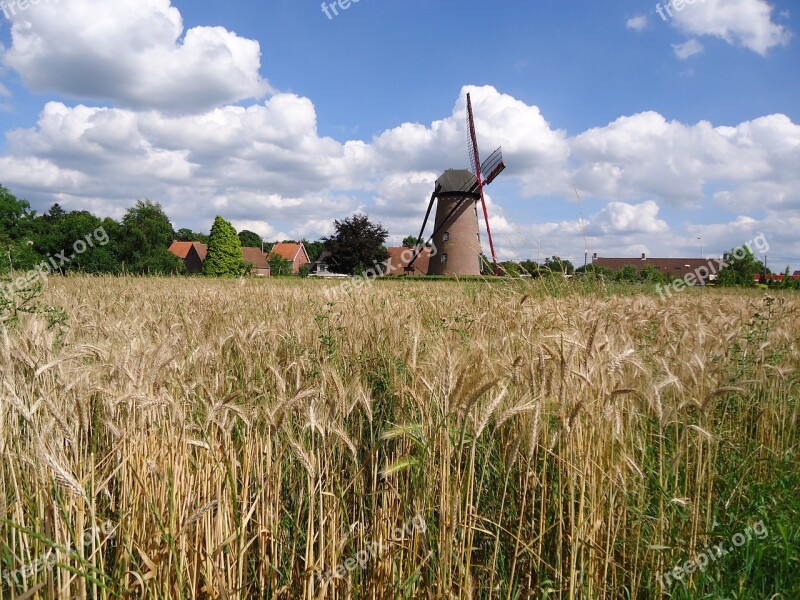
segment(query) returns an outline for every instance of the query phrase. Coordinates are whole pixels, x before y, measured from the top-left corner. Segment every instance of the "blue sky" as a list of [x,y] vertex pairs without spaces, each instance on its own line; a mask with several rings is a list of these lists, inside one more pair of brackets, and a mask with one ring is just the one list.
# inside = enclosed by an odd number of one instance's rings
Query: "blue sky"
[[139,197],[161,201],[177,226],[207,231],[216,213],[269,238],[316,238],[330,232],[331,221],[362,210],[386,224],[395,240],[418,229],[435,179],[444,168],[467,167],[464,96],[472,91],[482,151],[504,146],[508,169],[490,189],[491,222],[502,258],[523,258],[559,254],[581,264],[585,248],[602,256],[694,256],[718,253],[766,234],[772,267],[800,269],[800,168],[800,92],[797,14],[788,0],[696,0],[663,21],[653,1],[511,0],[499,4],[469,1],[361,0],[329,20],[316,0],[233,0],[228,2],[148,0],[52,0],[23,8],[6,0],[7,19],[0,13],[0,182],[41,210],[54,203],[118,217]]

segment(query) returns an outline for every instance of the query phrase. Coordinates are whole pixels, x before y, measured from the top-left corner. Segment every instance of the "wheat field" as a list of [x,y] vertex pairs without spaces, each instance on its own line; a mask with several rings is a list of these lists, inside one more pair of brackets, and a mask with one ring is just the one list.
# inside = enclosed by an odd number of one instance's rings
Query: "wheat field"
[[[61,327],[34,313],[0,329],[0,557],[2,598],[200,598],[372,599],[387,598],[724,598],[800,598],[800,588],[792,576],[800,564],[797,499],[800,296],[750,292],[690,291],[664,302],[646,292],[612,293],[602,287],[553,289],[543,282],[500,285],[477,282],[379,282],[343,291],[333,283],[286,279],[236,280],[68,277],[49,280],[43,299],[69,316]],[[703,569],[665,586],[663,573],[761,520],[770,536],[751,540]]]

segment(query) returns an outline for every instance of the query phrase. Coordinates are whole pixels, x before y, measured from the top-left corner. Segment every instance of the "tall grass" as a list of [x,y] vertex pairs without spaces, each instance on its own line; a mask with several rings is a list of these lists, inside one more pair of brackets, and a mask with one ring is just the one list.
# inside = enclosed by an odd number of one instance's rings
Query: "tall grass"
[[[33,314],[0,331],[0,570],[15,571],[48,554],[56,563],[10,581],[0,579],[3,598],[78,598],[660,598],[800,598],[796,574],[800,559],[798,437],[799,298],[718,292],[682,294],[665,303],[645,294],[612,295],[605,288],[536,282],[521,284],[381,282],[326,299],[323,281],[212,281],[201,279],[69,278],[50,282],[45,300],[69,314],[68,329],[56,333]],[[770,533],[664,588],[658,576],[761,519]],[[383,550],[339,577],[322,577],[377,542]],[[427,525],[399,537],[396,531],[417,515]]]

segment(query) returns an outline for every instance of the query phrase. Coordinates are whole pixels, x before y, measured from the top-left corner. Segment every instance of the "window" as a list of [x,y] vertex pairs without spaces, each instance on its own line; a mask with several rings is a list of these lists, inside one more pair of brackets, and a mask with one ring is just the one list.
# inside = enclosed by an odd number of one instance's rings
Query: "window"
[[442,254],[442,257],[441,262],[443,263],[447,263],[448,261],[448,255],[446,254]]
[[449,241],[449,232],[445,232],[443,235],[443,241],[445,242]]

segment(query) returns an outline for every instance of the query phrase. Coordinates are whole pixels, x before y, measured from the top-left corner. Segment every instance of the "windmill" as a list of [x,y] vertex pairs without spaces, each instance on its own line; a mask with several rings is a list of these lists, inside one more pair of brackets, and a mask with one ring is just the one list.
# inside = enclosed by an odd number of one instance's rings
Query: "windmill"
[[[467,93],[467,106],[468,149],[470,162],[469,170],[448,169],[437,181],[418,237],[421,241],[435,201],[437,206],[433,232],[428,240],[437,250],[437,256],[430,264],[428,274],[480,275],[481,250],[477,205],[480,201],[485,220],[493,264],[494,273],[498,275],[498,267],[485,199],[484,190],[505,168],[502,149],[498,148],[481,164],[470,94]],[[419,246],[405,271],[412,272],[414,263],[425,246]]]

